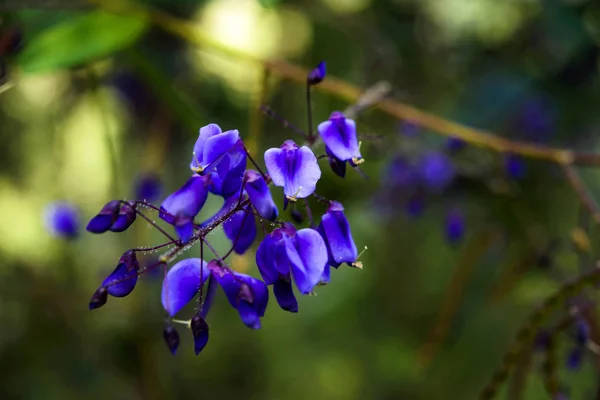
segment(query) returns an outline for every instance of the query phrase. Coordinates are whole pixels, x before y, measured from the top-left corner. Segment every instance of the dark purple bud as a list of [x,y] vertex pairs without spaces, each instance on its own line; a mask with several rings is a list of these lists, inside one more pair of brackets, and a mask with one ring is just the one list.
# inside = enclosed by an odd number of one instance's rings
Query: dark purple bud
[[120,209],[118,217],[114,224],[111,226],[110,231],[115,232],[121,232],[125,231],[128,227],[132,225],[136,218],[136,210],[134,205],[130,203],[122,203],[121,209]]
[[307,78],[307,83],[310,85],[315,85],[319,83],[325,78],[326,74],[326,64],[323,60],[317,65],[318,66],[308,73]]
[[458,208],[454,208],[447,212],[445,220],[445,230],[446,238],[450,244],[458,244],[464,238],[465,232],[465,218],[462,212]]
[[89,303],[89,310],[93,310],[102,306],[106,303],[107,299],[108,292],[107,288],[103,287],[101,287],[96,290],[91,299]]
[[571,370],[578,370],[581,366],[585,350],[585,347],[575,346],[569,353],[567,359],[567,368]]
[[301,212],[296,209],[292,209],[290,213],[291,217],[293,221],[299,224],[302,224],[304,219],[304,218]]
[[121,202],[117,200],[114,200],[107,203],[100,211],[97,215],[90,220],[86,228],[86,230],[90,232],[99,234],[108,231],[117,220],[119,216],[119,212],[121,207]]
[[45,224],[47,229],[53,236],[71,239],[77,237],[79,233],[79,210],[73,205],[66,202],[56,202],[48,205],[45,210],[44,215]]
[[176,329],[171,326],[172,325],[167,325],[163,332],[163,337],[166,344],[173,355],[175,355],[180,343],[180,338],[179,334]]
[[118,264],[124,264],[127,269],[127,271],[139,271],[140,267],[139,263],[137,259],[137,256],[135,251],[130,249],[130,250],[126,251],[121,257]]
[[580,346],[586,346],[588,341],[590,337],[590,330],[589,326],[585,320],[578,318],[576,321],[576,328],[575,337],[576,343]]
[[328,159],[330,167],[335,174],[342,178],[346,177],[345,176],[346,170],[346,163],[343,161],[330,154],[329,150],[326,147],[326,150],[328,154]]
[[454,136],[452,136],[447,139],[446,144],[446,149],[450,151],[451,152],[457,152],[461,150],[466,146],[466,142],[461,138]]
[[159,177],[156,173],[152,172],[142,174],[137,177],[135,184],[135,191],[136,199],[138,200],[150,202],[155,202],[159,200],[161,196],[162,190],[162,185],[161,181]]
[[191,329],[193,334],[194,340],[195,354],[197,355],[203,350],[207,343],[209,338],[209,327],[203,318],[199,315],[195,315],[191,320]]
[[446,189],[453,181],[456,173],[455,168],[448,156],[440,152],[434,151],[426,154],[420,159],[418,167],[422,181],[425,187],[435,192],[440,192]]
[[279,305],[283,310],[288,311],[294,313],[298,312],[298,305],[297,301],[293,292],[291,280],[287,279],[278,279],[273,286],[273,292],[277,301]]
[[138,277],[138,272],[134,269],[129,269],[125,263],[120,263],[110,275],[105,280],[102,285],[106,288],[109,294],[114,297],[124,297],[130,294],[135,287]]
[[526,166],[525,162],[522,157],[512,154],[506,154],[504,157],[504,167],[507,175],[511,178],[517,180],[524,178],[526,171]]

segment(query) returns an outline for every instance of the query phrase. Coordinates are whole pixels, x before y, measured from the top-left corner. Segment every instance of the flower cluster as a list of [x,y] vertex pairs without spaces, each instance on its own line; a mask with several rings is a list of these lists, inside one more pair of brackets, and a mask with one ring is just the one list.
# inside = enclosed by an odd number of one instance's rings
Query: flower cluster
[[[276,302],[285,311],[298,312],[298,304],[293,286],[302,295],[312,293],[316,286],[330,282],[330,267],[337,268],[344,263],[353,267],[363,268],[341,203],[324,199],[315,193],[322,172],[311,146],[316,141],[312,134],[304,136],[308,145],[302,145],[288,139],[278,148],[267,149],[264,155],[265,172],[248,152],[238,130],[223,130],[215,123],[200,128],[189,167],[192,174],[182,186],[156,206],[145,200],[126,201],[114,200],[107,203],[88,223],[87,230],[92,233],[121,232],[129,228],[139,216],[162,233],[169,241],[155,247],[128,249],[121,257],[115,269],[92,296],[89,307],[95,309],[105,304],[109,296],[124,297],[134,290],[139,275],[159,267],[165,269],[161,300],[168,317],[163,335],[167,345],[174,354],[179,346],[179,334],[172,323],[182,323],[191,329],[197,355],[205,346],[210,334],[206,319],[219,286],[244,324],[251,329],[259,329],[269,301],[268,286],[272,286]],[[317,127],[326,149],[324,159],[328,159],[335,173],[344,177],[346,162],[355,168],[363,162],[354,121],[335,111],[329,119]],[[284,209],[302,199],[306,202],[310,224],[305,228],[297,228],[293,223],[280,219],[280,213],[269,188],[270,184],[282,189]],[[259,224],[263,227],[265,234],[256,251],[256,262],[261,279],[235,271],[228,266],[226,260],[232,253],[245,254],[258,238]],[[209,233],[221,225],[232,246],[226,254],[219,256],[207,238]],[[217,196],[223,199],[223,206],[214,216],[199,224],[195,219],[209,196]],[[139,252],[163,249],[169,249],[154,263],[142,266],[137,257]],[[325,78],[325,63],[321,64],[307,76],[307,87],[318,83]],[[313,221],[309,197],[327,206],[319,223]],[[173,227],[175,235],[170,234],[146,215],[148,209],[157,212],[160,219]],[[200,256],[181,260],[170,266],[174,260],[196,243],[200,245]],[[189,320],[174,319],[196,297],[198,301],[194,314]],[[293,206],[289,210],[293,220],[301,219],[297,207]]]

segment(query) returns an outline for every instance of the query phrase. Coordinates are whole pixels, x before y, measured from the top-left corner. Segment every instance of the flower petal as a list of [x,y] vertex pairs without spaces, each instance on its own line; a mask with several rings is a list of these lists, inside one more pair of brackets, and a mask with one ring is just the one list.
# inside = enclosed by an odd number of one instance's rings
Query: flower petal
[[172,325],[167,325],[163,332],[163,336],[164,340],[172,354],[175,355],[180,343],[180,338],[179,334],[176,329],[171,326]]
[[319,229],[327,245],[329,256],[329,263],[333,266],[338,266],[344,262],[351,263],[356,261],[358,252],[352,236],[349,223],[343,211],[343,206],[337,202],[331,202],[331,205],[326,213],[322,216],[322,220]]
[[221,134],[222,132],[221,128],[216,124],[208,124],[200,129],[198,138],[194,146],[193,156],[190,165],[191,170],[195,170],[199,168],[202,169],[206,167],[206,163],[204,161],[204,148],[207,140],[212,137]]
[[242,185],[247,158],[242,142],[239,139],[234,145],[215,166],[211,173],[211,183],[208,189],[213,193],[228,198],[239,192]]
[[356,124],[354,120],[348,119],[340,112],[332,112],[329,120],[318,125],[318,130],[322,138],[324,143],[332,154],[341,161],[346,161],[354,159],[352,158],[360,159],[361,156],[357,139]]
[[207,343],[209,339],[209,327],[203,318],[199,315],[195,315],[192,319],[190,325],[194,339],[194,343],[195,353],[197,355],[203,350]]
[[314,229],[307,228],[297,231],[294,238],[286,240],[286,253],[290,262],[292,275],[297,287],[302,294],[308,294],[320,280],[322,276],[328,260],[327,248],[320,234]]
[[278,218],[278,210],[276,205],[273,200],[271,193],[266,182],[260,173],[254,170],[245,170],[245,184],[244,188],[248,195],[252,204],[257,211],[263,218],[273,221]]
[[205,170],[209,170],[219,162],[225,155],[239,140],[239,130],[230,130],[206,139],[203,150],[203,166]]
[[[202,269],[199,258],[191,258],[177,262],[168,272],[162,287],[162,305],[169,315],[173,316],[183,308],[198,292],[202,283],[204,283],[210,274],[206,262],[202,261]],[[200,278],[202,273],[202,282]]]
[[230,241],[231,239],[235,252],[238,254],[244,254],[252,244],[257,234],[256,221],[253,214],[249,213],[251,207],[247,206],[245,210],[238,211],[228,220],[223,223],[224,232]]
[[260,273],[264,281],[267,285],[274,284],[278,279],[279,275],[275,258],[274,255],[278,246],[277,242],[271,235],[267,235],[260,244],[256,253],[256,263]]
[[298,311],[298,304],[293,292],[291,280],[287,279],[280,279],[275,282],[273,288],[273,292],[277,301],[279,305],[283,310],[295,313]]
[[135,269],[129,269],[125,263],[120,263],[115,269],[104,281],[102,285],[107,288],[108,294],[115,297],[124,297],[131,293],[135,287],[139,275]]
[[174,225],[176,221],[177,216],[192,218],[196,216],[203,206],[207,199],[208,191],[206,187],[208,178],[203,176],[194,175],[177,191],[165,199],[160,207],[162,212],[158,215],[168,223]]
[[133,205],[129,203],[124,203],[126,204],[122,204],[118,217],[114,224],[110,227],[110,231],[115,232],[121,232],[125,231],[128,227],[132,225],[136,218],[136,211]]
[[104,205],[100,212],[94,217],[90,220],[86,228],[87,231],[94,233],[103,233],[109,230],[111,226],[115,223],[118,217],[120,208],[121,206],[121,202],[117,200],[113,200]]

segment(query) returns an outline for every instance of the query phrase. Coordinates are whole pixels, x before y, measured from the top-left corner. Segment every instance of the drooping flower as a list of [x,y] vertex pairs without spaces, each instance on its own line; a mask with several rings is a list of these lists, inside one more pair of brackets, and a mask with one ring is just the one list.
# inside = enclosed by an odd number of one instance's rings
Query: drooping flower
[[114,297],[124,297],[130,294],[135,287],[138,277],[138,273],[137,269],[132,267],[124,262],[120,262],[115,269],[103,282],[102,286],[107,288],[108,294]]
[[211,193],[227,198],[239,192],[243,180],[247,157],[241,140],[238,140],[231,149],[227,151],[220,161],[216,162],[214,167],[210,173],[210,182],[209,189]]
[[319,83],[325,78],[326,74],[326,62],[322,61],[312,70],[311,70],[307,76],[307,81],[309,85],[315,85]]
[[106,303],[108,294],[108,291],[106,287],[102,286],[96,290],[90,300],[89,305],[89,309],[92,310],[96,309],[102,306]]
[[465,218],[463,214],[460,209],[456,208],[451,208],[447,213],[445,219],[445,232],[446,238],[450,244],[456,244],[460,242],[464,237],[465,233]]
[[137,212],[136,214],[135,204],[127,202],[121,204],[117,219],[113,225],[108,229],[113,232],[123,232],[132,225],[136,218]]
[[278,215],[278,210],[276,205],[273,200],[271,193],[266,182],[260,173],[250,169],[245,171],[245,184],[244,188],[249,197],[252,204],[260,216],[266,219],[273,221],[277,219]]
[[183,243],[188,242],[193,234],[193,221],[195,217],[201,209],[206,201],[208,193],[207,187],[209,182],[209,177],[205,176],[194,175],[178,190],[165,199],[160,207],[161,211],[159,217],[174,226]]
[[211,171],[233,146],[238,142],[239,136],[238,130],[231,130],[223,132],[217,124],[210,124],[200,128],[199,136],[195,144],[190,169],[199,174],[204,174]]
[[259,329],[261,325],[260,318],[264,316],[268,301],[268,291],[266,285],[261,281],[248,275],[236,272],[224,267],[218,260],[213,260],[208,265],[212,275],[224,291],[230,303],[238,312],[242,321],[247,326],[253,329]]
[[283,187],[286,200],[295,201],[299,198],[305,198],[312,194],[316,188],[316,184],[321,176],[321,171],[318,165],[317,159],[311,149],[306,146],[298,147],[296,143],[292,140],[286,140],[280,148],[271,148],[266,151],[264,157],[266,166],[269,174],[273,182],[276,186]]
[[80,223],[80,217],[78,208],[69,202],[56,202],[48,205],[44,212],[44,220],[46,228],[53,236],[71,239],[76,237],[79,235]]
[[209,327],[205,320],[199,315],[195,315],[191,320],[190,325],[194,339],[194,343],[195,353],[197,355],[203,350],[207,343],[209,339]]
[[328,121],[323,122],[318,125],[318,130],[329,153],[341,161],[350,161],[352,165],[356,165],[360,164],[364,161],[361,156],[359,143],[357,139],[356,124],[354,120],[345,118],[344,114],[338,111],[333,111]]
[[240,210],[234,213],[232,217],[223,223],[224,231],[228,239],[232,241],[234,251],[238,254],[244,254],[252,244],[257,234],[256,221],[253,214],[252,215],[250,205],[247,205],[244,210]]
[[303,294],[308,294],[319,282],[325,270],[328,260],[327,248],[323,239],[317,231],[309,228],[296,231],[292,224],[287,223],[276,229],[261,242],[256,254],[256,262],[262,277],[267,285],[275,285],[277,290],[273,291],[278,302],[283,309],[295,312],[297,307],[289,281],[293,279],[299,291]]
[[356,261],[358,254],[357,248],[352,237],[349,223],[344,213],[344,208],[341,203],[332,200],[328,209],[324,214],[318,229],[325,242],[328,252],[328,264],[336,268],[343,263],[353,264]]
[[418,166],[422,183],[429,189],[436,192],[440,192],[447,188],[452,182],[456,174],[455,168],[448,156],[440,152],[433,151],[423,155],[419,161]]
[[331,170],[337,175],[342,178],[346,177],[345,176],[346,170],[346,162],[339,159],[332,154],[330,150],[326,147],[326,152]]
[[138,176],[135,181],[135,195],[137,200],[152,202],[156,202],[161,196],[162,188],[162,184],[160,178],[156,173],[152,172],[146,172]]
[[163,336],[164,340],[172,354],[175,355],[180,343],[180,338],[179,334],[175,328],[170,325],[166,325],[163,332]]
[[169,270],[163,282],[161,299],[163,306],[170,316],[174,316],[178,312],[190,301],[194,298],[208,278],[210,273],[206,262],[202,261],[198,258],[190,258],[178,262]]
[[117,200],[112,200],[103,206],[99,213],[90,220],[87,225],[86,230],[93,233],[103,233],[109,230],[113,225],[117,221],[121,207],[121,202]]

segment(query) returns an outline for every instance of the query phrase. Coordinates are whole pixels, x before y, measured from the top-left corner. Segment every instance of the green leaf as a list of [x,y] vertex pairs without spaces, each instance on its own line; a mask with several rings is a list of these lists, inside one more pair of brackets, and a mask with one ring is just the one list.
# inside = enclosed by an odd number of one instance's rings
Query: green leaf
[[137,40],[145,31],[149,25],[147,15],[139,13],[134,15],[118,15],[100,11],[94,11],[70,19],[48,28],[29,40],[17,61],[24,73],[37,73],[73,67],[104,57],[129,46]]

